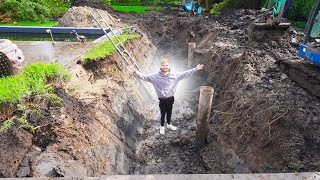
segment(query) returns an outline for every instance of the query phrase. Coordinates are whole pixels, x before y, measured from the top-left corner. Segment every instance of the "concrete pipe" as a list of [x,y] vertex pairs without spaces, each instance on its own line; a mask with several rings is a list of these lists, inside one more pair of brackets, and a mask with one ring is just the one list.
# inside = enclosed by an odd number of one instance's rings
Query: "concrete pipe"
[[13,67],[16,68],[15,70],[21,69],[22,67],[22,63],[24,62],[25,58],[23,55],[21,50],[19,49],[18,49],[17,45],[13,43],[9,40],[5,39],[0,39],[0,52],[4,53],[9,59]]
[[11,43],[11,41],[6,39],[0,39],[0,49],[2,49],[10,45]]
[[12,65],[10,61],[6,55],[0,51],[0,78],[13,75],[14,74]]
[[18,49],[17,45],[16,45],[12,43],[8,45],[9,46],[4,47],[1,49],[0,50],[2,52],[6,54],[13,52],[14,52]]

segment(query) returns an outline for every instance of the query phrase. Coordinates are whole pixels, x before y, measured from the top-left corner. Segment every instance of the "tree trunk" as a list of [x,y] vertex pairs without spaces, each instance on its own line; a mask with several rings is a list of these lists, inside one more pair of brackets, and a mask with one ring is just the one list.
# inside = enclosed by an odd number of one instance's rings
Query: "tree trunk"
[[212,3],[210,2],[213,0],[206,0],[206,4],[205,2],[206,6],[206,12],[210,12],[211,7]]
[[244,8],[253,9],[260,9],[262,1],[263,0],[244,0],[243,2]]

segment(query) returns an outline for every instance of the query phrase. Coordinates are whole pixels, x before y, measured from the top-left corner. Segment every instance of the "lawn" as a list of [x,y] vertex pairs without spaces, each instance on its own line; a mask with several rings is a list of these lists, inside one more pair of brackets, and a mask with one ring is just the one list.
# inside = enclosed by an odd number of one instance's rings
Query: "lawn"
[[112,5],[112,7],[114,10],[128,12],[147,13],[145,12],[152,10],[160,11],[162,8],[163,7],[155,6],[128,6],[116,5]]
[[7,24],[3,23],[0,23],[0,26],[32,26],[47,27],[52,27],[57,25],[60,23],[57,21],[47,21],[43,22],[20,22]]
[[47,93],[48,88],[47,81],[55,81],[66,80],[70,78],[70,75],[66,69],[62,65],[53,63],[49,64],[37,63],[39,64],[32,64],[28,66],[24,69],[22,73],[16,76],[12,76],[0,78],[0,108],[5,105],[11,104],[15,104],[21,101],[32,94],[43,94]]
[[[104,42],[99,44],[95,47],[89,50],[83,58],[81,60],[83,65],[91,61],[100,60],[112,55],[116,50],[116,49],[109,39]],[[130,34],[128,35],[121,35],[119,36],[119,40],[124,44],[127,42],[125,41],[132,39],[140,37],[139,35],[134,34]],[[116,43],[117,41],[114,37],[113,41]]]

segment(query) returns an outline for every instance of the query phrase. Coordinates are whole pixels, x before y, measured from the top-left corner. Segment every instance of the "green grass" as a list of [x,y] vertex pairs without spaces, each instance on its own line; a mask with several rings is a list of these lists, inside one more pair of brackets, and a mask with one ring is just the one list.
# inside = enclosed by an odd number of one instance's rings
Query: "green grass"
[[0,23],[0,26],[32,26],[47,27],[52,27],[57,25],[60,23],[57,21],[46,21],[42,23],[40,22],[24,22],[10,23],[6,24],[4,23]]
[[[31,115],[41,116],[42,110],[39,104],[42,102],[47,100],[49,102],[53,105],[62,105],[62,99],[57,96],[54,92],[54,88],[49,84],[52,83],[69,80],[71,76],[70,74],[62,65],[54,63],[48,64],[38,63],[27,66],[20,75],[16,76],[12,76],[0,78],[0,117],[3,122],[0,125],[0,133],[7,130],[14,124],[17,122],[22,128],[29,129],[33,132],[37,129],[34,125],[28,122],[27,118]],[[6,112],[14,112],[11,114]]]
[[128,12],[145,13],[148,11],[153,10],[159,11],[163,8],[162,7],[152,6],[128,6],[116,5],[112,5],[112,7],[114,10]]
[[210,10],[210,14],[219,15],[220,15],[220,13],[224,10],[222,9],[229,8],[233,8],[237,9],[241,7],[241,1],[229,0],[224,0],[224,1],[217,3],[213,4],[213,8]]
[[32,95],[46,95],[52,91],[52,87],[47,82],[52,82],[66,80],[70,79],[70,75],[65,68],[61,65],[54,63],[50,64],[36,63],[38,64],[33,64],[26,67],[20,75],[16,76],[11,76],[0,79],[0,108],[6,105],[12,104],[14,105],[21,102],[26,98]]
[[[112,55],[116,50],[116,49],[111,42],[111,41],[108,40],[104,42],[99,44],[95,47],[89,50],[81,60],[83,65],[91,61],[100,60]],[[127,40],[128,40],[140,37],[140,36],[135,34],[132,34],[128,35],[120,35],[119,38],[122,43],[125,44]],[[115,38],[114,37],[114,42],[117,42]]]

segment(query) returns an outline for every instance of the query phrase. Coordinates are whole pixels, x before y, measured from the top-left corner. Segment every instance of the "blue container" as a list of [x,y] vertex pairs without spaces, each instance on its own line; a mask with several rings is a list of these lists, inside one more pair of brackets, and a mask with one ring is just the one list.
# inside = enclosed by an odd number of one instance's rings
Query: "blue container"
[[202,10],[202,7],[200,6],[197,11],[198,14],[201,14]]

